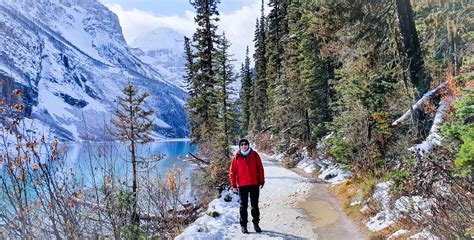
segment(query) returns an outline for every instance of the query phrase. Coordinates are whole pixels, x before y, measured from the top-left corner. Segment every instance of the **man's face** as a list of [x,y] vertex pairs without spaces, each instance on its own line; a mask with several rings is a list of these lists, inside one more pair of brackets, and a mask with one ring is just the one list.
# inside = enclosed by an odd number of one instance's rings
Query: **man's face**
[[241,151],[245,151],[244,152],[248,150],[249,149],[249,145],[246,143],[244,142],[240,144],[240,147]]

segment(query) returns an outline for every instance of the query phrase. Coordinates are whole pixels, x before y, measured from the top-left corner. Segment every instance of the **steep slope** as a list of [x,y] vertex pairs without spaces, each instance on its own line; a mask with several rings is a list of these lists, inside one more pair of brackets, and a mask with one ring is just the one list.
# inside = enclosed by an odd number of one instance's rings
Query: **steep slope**
[[[108,123],[115,105],[114,101],[124,84],[129,81],[140,88],[148,91],[151,96],[148,100],[149,106],[156,111],[155,120],[158,135],[173,137],[185,137],[188,133],[183,105],[187,95],[183,90],[164,78],[160,73],[134,56],[124,40],[117,16],[95,0],[70,0],[53,2],[47,1],[24,1],[2,0],[0,4],[0,79],[23,90],[26,107],[25,116],[38,120],[52,128],[55,136],[68,140],[89,139],[104,139],[104,123]],[[8,94],[4,94],[3,98],[9,98]]]
[[144,62],[147,63],[162,74],[165,78],[182,87],[185,84],[183,78],[185,74],[184,43],[184,35],[169,28],[158,28],[152,31],[144,33],[137,37],[130,45],[133,49],[134,54]]

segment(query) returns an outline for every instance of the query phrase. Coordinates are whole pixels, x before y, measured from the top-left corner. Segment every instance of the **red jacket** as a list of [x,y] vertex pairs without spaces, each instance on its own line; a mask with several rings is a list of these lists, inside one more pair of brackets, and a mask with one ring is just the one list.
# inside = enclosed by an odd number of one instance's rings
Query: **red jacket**
[[252,149],[250,153],[245,157],[241,156],[240,150],[237,151],[235,156],[233,157],[232,162],[230,167],[229,180],[233,187],[239,187],[251,185],[264,185],[264,171],[261,159],[257,152]]

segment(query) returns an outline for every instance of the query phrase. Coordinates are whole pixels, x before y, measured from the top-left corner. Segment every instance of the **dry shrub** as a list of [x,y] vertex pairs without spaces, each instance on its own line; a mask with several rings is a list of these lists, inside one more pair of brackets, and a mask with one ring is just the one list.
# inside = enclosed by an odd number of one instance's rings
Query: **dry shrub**
[[294,168],[297,164],[298,162],[296,161],[292,158],[287,156],[286,158],[285,156],[281,162],[282,165],[287,168]]
[[230,151],[223,152],[221,148],[215,147],[219,145],[208,141],[200,144],[198,155],[203,156],[202,158],[210,164],[201,169],[203,170],[201,173],[203,182],[202,186],[207,194],[214,196],[214,195],[218,196],[222,190],[230,187],[229,179],[228,179],[231,162],[233,155]]
[[[369,216],[374,216],[381,208],[379,201],[371,201],[367,202],[368,206],[368,210],[364,211],[363,213],[360,211],[363,206],[364,201],[367,197],[372,195],[373,191],[371,192],[364,192],[371,188],[365,186],[372,185],[371,180],[363,179],[362,177],[357,179],[351,179],[347,181],[337,185],[332,186],[330,189],[331,193],[336,196],[338,200],[342,202],[344,207],[344,211],[353,221],[359,225],[359,229],[365,232],[366,236],[370,239],[386,239],[386,236],[392,232],[388,231],[371,232],[365,227],[364,223]],[[350,203],[355,201],[359,201],[362,203],[351,206]]]
[[174,238],[181,232],[184,227],[193,222],[197,217],[197,206],[184,201],[186,183],[182,169],[176,168],[169,171],[163,178],[157,177],[147,178],[143,178],[142,197],[140,200],[140,205],[143,212],[151,216],[158,217],[144,223],[142,227],[146,233],[147,236],[151,236],[167,238]]
[[271,136],[270,132],[266,131],[268,132],[255,134],[254,139],[256,146],[260,152],[261,151],[270,154],[274,154],[274,148],[273,150],[274,143],[272,139],[271,140]]
[[[88,142],[86,152],[89,157],[85,165],[73,170],[67,166],[67,147],[56,140],[50,142],[32,132],[21,118],[24,107],[18,103],[6,104],[3,100],[0,104],[0,120],[1,124],[0,133],[1,142],[0,149],[0,199],[0,236],[13,239],[55,239],[105,239],[114,238],[118,239],[137,238],[172,238],[187,224],[193,221],[196,217],[197,210],[195,205],[184,202],[185,181],[181,170],[173,170],[163,178],[150,178],[150,167],[140,176],[144,178],[137,197],[133,194],[123,178],[118,173],[117,169],[123,169],[120,154],[115,153],[116,147],[104,143],[93,149]],[[133,198],[138,198],[141,223],[139,230],[130,224],[131,208]],[[86,174],[91,179],[85,178]]]
[[472,237],[470,232],[474,223],[474,201],[472,189],[473,176],[463,177],[455,175],[453,171],[454,167],[450,159],[454,159],[453,153],[445,148],[441,148],[431,155],[424,157],[418,157],[415,165],[405,167],[411,171],[411,179],[408,180],[402,192],[405,195],[418,195],[427,198],[434,198],[437,204],[429,209],[430,214],[419,212],[414,212],[418,219],[405,219],[407,227],[414,224],[420,228],[431,226],[433,227],[429,230],[441,238],[450,239],[462,239]]

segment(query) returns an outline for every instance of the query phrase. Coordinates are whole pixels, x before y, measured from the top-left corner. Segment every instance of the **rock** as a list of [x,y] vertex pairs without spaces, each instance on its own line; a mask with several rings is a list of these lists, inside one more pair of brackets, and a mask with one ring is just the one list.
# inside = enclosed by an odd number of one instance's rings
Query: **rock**
[[208,213],[208,215],[214,218],[216,218],[220,216],[220,213],[216,211],[212,211]]
[[231,202],[232,201],[232,197],[229,195],[227,195],[224,197],[224,201],[227,202]]

